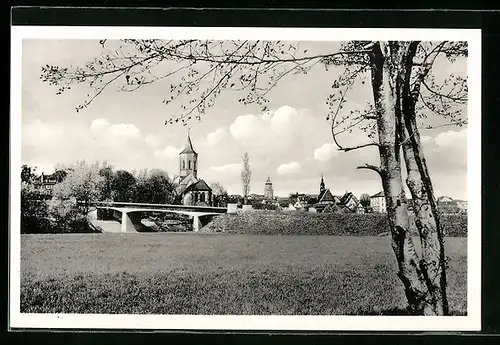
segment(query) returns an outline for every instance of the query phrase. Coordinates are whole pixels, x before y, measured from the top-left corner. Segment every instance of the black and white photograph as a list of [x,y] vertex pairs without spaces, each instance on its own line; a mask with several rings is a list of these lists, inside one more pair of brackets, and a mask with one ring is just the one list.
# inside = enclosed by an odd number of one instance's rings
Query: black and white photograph
[[11,240],[10,321],[18,327],[57,328],[260,329],[293,330],[476,330],[480,328],[481,227],[480,204],[481,51],[479,30],[398,29],[188,28],[12,27],[11,186]]

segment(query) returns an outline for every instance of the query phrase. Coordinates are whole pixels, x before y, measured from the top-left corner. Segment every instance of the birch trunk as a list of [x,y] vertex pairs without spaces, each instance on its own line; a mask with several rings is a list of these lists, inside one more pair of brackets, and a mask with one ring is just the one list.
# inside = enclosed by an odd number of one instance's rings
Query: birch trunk
[[401,172],[400,150],[398,128],[395,115],[396,103],[396,96],[394,72],[390,59],[390,46],[386,43],[380,43],[375,45],[371,59],[372,69],[372,83],[378,130],[380,159],[381,163],[380,172],[383,188],[386,200],[388,218],[391,234],[391,243],[398,265],[398,276],[403,284],[410,312],[418,314],[422,312],[425,306],[422,297],[427,289],[420,270],[419,261],[410,232],[410,223]]
[[[422,257],[419,263],[420,269],[424,277],[428,292],[424,297],[426,305],[424,309],[424,315],[448,315],[448,309],[446,286],[446,273],[444,247],[444,241],[436,202],[430,177],[421,144],[419,132],[417,127],[415,107],[415,92],[418,92],[419,84],[415,82],[413,93],[410,89],[410,79],[414,53],[415,51],[410,45],[403,60],[404,78],[401,92],[402,106],[402,123],[401,127],[402,145],[407,173],[406,183],[412,196],[415,215],[415,224],[419,232],[422,248]],[[418,77],[423,78],[428,71],[428,69]]]

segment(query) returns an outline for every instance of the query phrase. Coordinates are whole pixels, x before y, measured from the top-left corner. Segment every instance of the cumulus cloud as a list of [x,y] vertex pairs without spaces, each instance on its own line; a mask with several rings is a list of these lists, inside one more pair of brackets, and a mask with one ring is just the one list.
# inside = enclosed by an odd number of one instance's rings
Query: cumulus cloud
[[152,134],[148,134],[145,138],[145,142],[152,147],[155,148],[159,146],[160,146],[160,139],[156,136]]
[[258,115],[252,114],[248,114],[237,117],[234,122],[230,125],[229,130],[232,137],[245,146],[277,150],[288,148],[296,142],[300,142],[306,139],[311,140],[311,135],[317,123],[317,118],[302,110],[298,110],[289,106],[283,106],[272,112],[267,112]]
[[436,144],[440,147],[445,148],[466,148],[467,144],[467,130],[466,129],[459,131],[449,131],[438,134],[434,140]]
[[289,162],[291,163],[281,164],[277,169],[277,173],[280,175],[288,175],[297,174],[301,172],[301,167],[299,163],[297,162]]
[[320,147],[315,149],[314,152],[314,158],[322,162],[326,162],[330,160],[333,157],[337,155],[338,151],[335,145],[330,143],[325,143]]
[[225,138],[227,134],[226,130],[222,128],[217,128],[216,130],[212,132],[207,135],[207,142],[210,146],[214,146],[215,145]]
[[106,119],[101,118],[93,120],[89,125],[82,122],[50,122],[36,119],[23,125],[22,134],[22,163],[34,166],[40,166],[39,170],[50,173],[55,163],[71,164],[78,160],[85,160],[92,162],[104,160],[118,168],[131,170],[146,168],[165,167],[163,160],[170,155],[169,150],[163,150],[156,154],[148,144],[138,127],[132,124],[112,123]]

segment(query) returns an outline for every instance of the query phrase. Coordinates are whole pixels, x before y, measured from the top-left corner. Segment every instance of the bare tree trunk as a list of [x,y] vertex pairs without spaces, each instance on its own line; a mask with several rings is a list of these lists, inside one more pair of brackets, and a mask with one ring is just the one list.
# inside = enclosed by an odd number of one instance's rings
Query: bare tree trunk
[[[422,248],[422,257],[419,263],[420,270],[424,276],[428,292],[428,296],[426,296],[426,306],[423,311],[425,315],[445,315],[446,295],[442,293],[440,276],[441,274],[440,263],[440,242],[438,237],[437,224],[431,208],[428,199],[424,184],[421,177],[411,143],[407,139],[403,144],[403,150],[407,172],[407,177],[406,182],[412,196],[414,212],[415,212],[415,224],[419,232]],[[406,132],[405,138],[408,139]]]
[[419,261],[410,232],[410,224],[401,172],[400,149],[398,129],[395,113],[396,105],[396,96],[392,66],[388,57],[390,53],[388,43],[375,44],[372,57],[372,82],[377,120],[381,166],[378,171],[381,177],[386,200],[388,217],[392,238],[392,247],[396,257],[399,270],[398,275],[404,286],[410,312],[417,314],[421,314],[426,306],[422,297],[427,289],[420,270]]
[[446,264],[444,250],[444,241],[438,211],[431,180],[425,160],[416,121],[415,102],[415,92],[418,92],[419,84],[415,82],[414,90],[410,90],[410,80],[414,51],[417,42],[412,42],[409,47],[403,60],[404,78],[401,91],[402,107],[402,124],[400,131],[402,138],[402,145],[407,171],[407,185],[412,196],[415,215],[415,224],[419,232],[422,248],[422,257],[419,263],[420,269],[424,277],[428,292],[426,298],[427,303],[431,308],[427,307],[423,310],[425,315],[448,315],[448,306],[446,290]]

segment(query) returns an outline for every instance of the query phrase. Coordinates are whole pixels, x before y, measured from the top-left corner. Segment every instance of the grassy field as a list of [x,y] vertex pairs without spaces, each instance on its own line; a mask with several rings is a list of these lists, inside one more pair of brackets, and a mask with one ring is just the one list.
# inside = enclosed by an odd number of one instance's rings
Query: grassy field
[[[292,236],[209,234],[103,234],[21,235],[21,312],[84,313],[208,314],[275,314],[330,315],[398,313],[405,306],[404,295],[396,275],[395,260],[387,237],[339,236]],[[451,260],[448,272],[450,306],[453,314],[466,314],[466,238],[446,238],[446,248]]]

